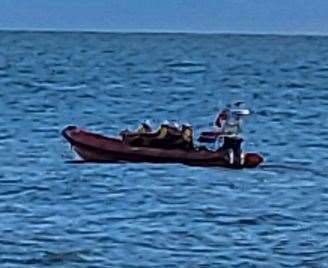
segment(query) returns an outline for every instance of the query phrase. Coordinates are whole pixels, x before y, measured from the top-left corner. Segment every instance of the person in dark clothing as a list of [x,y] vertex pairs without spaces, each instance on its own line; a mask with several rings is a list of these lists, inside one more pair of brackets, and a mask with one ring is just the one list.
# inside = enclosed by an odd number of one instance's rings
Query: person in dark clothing
[[230,164],[242,164],[243,159],[243,155],[241,147],[242,142],[244,141],[241,137],[235,136],[223,136],[223,145],[217,150],[220,151],[227,152],[229,157],[229,160]]

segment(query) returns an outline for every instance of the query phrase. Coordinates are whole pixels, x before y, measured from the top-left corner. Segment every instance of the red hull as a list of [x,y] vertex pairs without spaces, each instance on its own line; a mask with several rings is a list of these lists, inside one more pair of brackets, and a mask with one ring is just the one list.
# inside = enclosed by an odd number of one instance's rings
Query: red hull
[[76,152],[83,160],[95,162],[116,162],[120,161],[135,162],[168,163],[179,163],[196,166],[219,166],[233,168],[253,168],[259,165],[264,160],[261,156],[255,153],[245,153],[245,165],[231,165],[222,152],[211,151],[207,150],[201,150],[187,151],[179,149],[168,150],[156,148],[136,147],[132,147],[124,143],[119,139],[106,137],[101,135],[89,132],[73,126],[68,126],[62,132],[62,134],[72,146]]

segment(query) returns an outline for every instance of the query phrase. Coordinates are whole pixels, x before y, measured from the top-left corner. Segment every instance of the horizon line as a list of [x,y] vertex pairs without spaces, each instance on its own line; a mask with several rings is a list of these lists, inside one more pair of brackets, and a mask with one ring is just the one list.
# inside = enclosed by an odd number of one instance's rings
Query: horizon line
[[170,30],[142,29],[138,30],[134,29],[129,29],[125,30],[121,29],[114,29],[110,30],[100,29],[65,29],[43,28],[44,29],[36,28],[29,28],[25,29],[13,28],[0,28],[0,32],[21,32],[30,33],[34,32],[41,33],[74,33],[107,34],[165,34],[202,35],[237,35],[270,36],[294,36],[317,37],[328,37],[328,33],[312,32],[279,32],[249,31],[202,31],[192,30],[188,31],[180,30]]

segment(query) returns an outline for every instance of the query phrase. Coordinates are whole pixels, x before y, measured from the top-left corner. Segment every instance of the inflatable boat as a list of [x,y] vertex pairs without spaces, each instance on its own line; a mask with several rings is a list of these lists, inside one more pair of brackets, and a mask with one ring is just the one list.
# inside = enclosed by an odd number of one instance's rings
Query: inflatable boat
[[91,162],[111,163],[116,162],[139,162],[162,163],[179,163],[193,166],[197,166],[237,168],[254,168],[263,162],[263,157],[256,153],[245,153],[243,163],[232,163],[229,160],[229,156],[226,152],[218,150],[219,151],[210,150],[205,147],[194,148],[190,150],[176,149],[169,149],[145,147],[135,147],[125,143],[119,138],[108,137],[85,130],[75,126],[69,126],[62,130],[63,137],[70,143],[73,149],[84,161]]

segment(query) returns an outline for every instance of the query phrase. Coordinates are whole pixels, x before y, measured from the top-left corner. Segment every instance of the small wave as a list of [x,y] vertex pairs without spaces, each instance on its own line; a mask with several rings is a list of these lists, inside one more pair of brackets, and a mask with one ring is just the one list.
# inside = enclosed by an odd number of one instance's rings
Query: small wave
[[44,264],[50,265],[57,264],[72,263],[70,262],[79,263],[86,263],[85,255],[89,252],[85,251],[69,251],[59,252],[45,251],[42,257],[43,258],[38,259],[38,262]]
[[287,88],[294,89],[302,89],[306,87],[308,85],[296,82],[288,82],[286,85]]
[[58,90],[69,91],[74,91],[80,89],[86,88],[86,84],[82,83],[78,84],[66,85],[61,85],[54,81],[38,81],[32,83],[32,86],[36,88],[46,88]]
[[300,65],[295,68],[298,70],[306,70],[310,69],[310,66],[308,65]]
[[187,73],[202,73],[206,71],[207,69],[205,64],[196,62],[187,61],[183,61],[181,62],[171,63],[167,65],[170,69],[178,72]]
[[328,148],[328,144],[327,143],[323,143],[321,142],[319,143],[305,143],[301,145],[299,145],[303,148],[315,148],[313,149],[320,148],[318,149],[326,148],[326,149]]
[[320,72],[326,73],[327,71],[328,73],[328,67],[324,67],[320,68],[315,71]]
[[107,49],[108,50],[103,50],[102,53],[105,54],[111,54],[115,53],[115,50],[111,50]]

